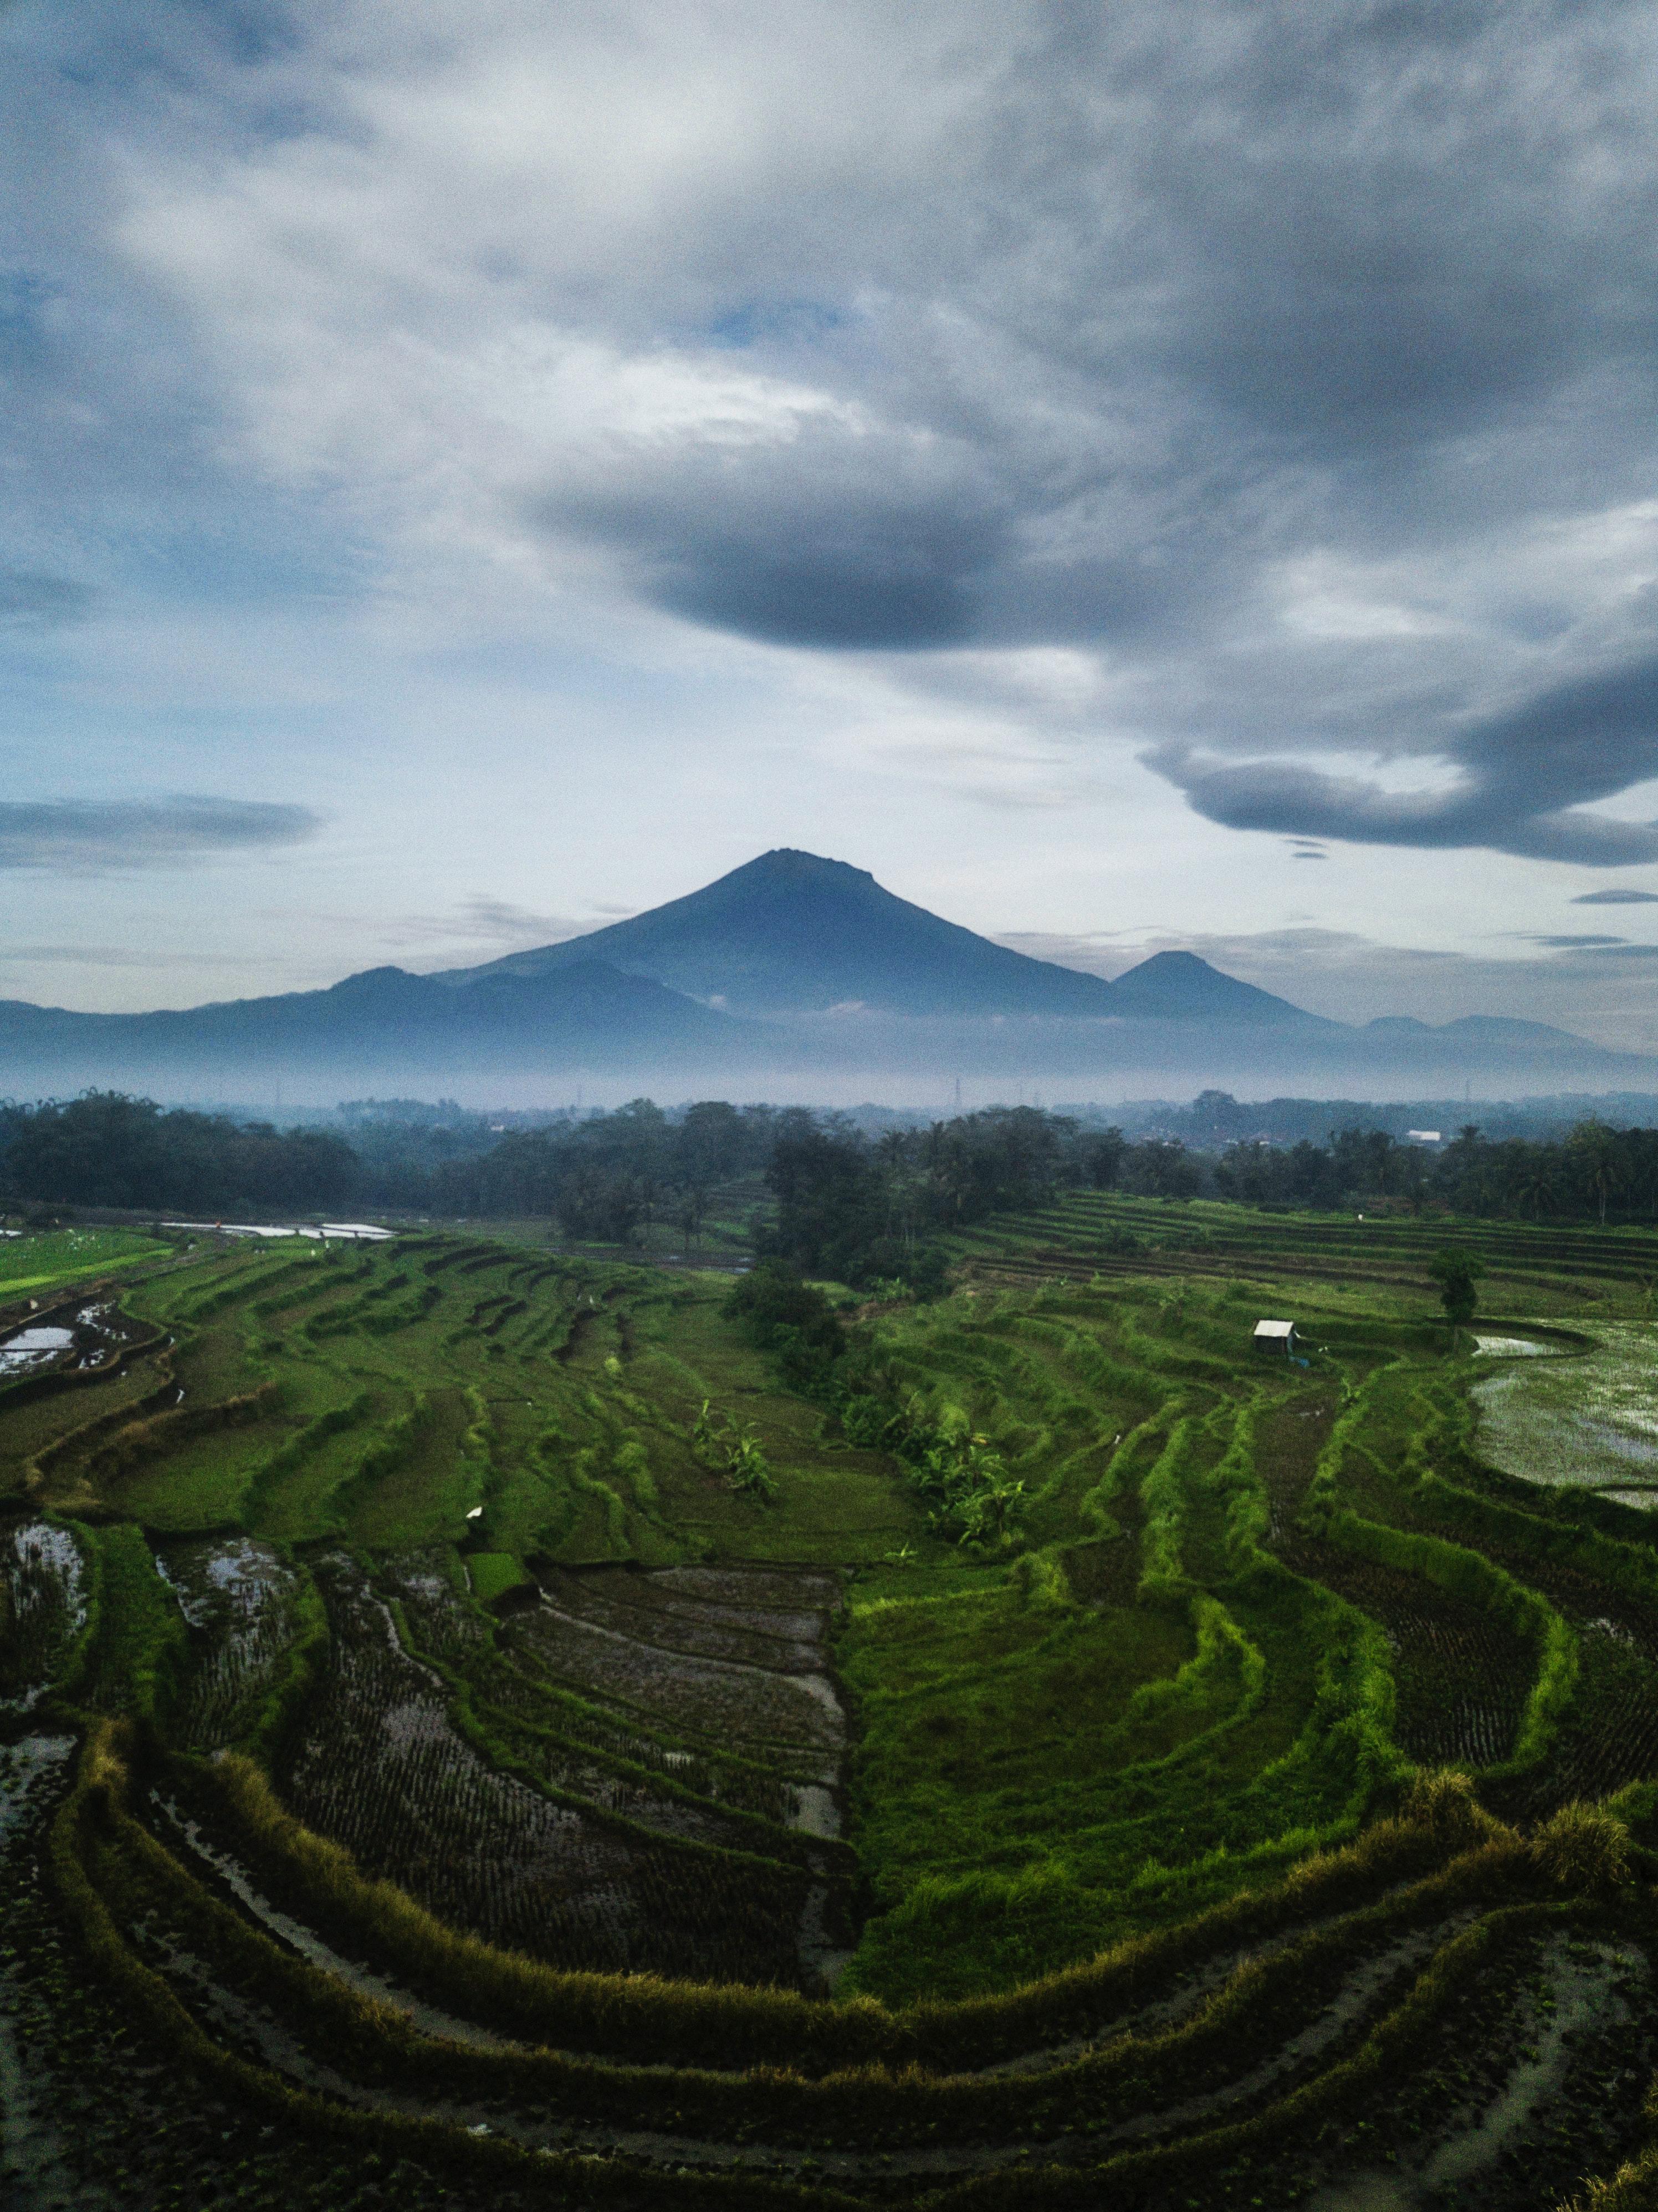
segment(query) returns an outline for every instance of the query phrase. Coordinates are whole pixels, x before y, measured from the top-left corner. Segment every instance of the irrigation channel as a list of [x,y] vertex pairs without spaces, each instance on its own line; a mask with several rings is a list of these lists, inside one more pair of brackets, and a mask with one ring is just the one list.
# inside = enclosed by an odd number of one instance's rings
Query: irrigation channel
[[[1236,1212],[1200,1269],[1077,1272],[1046,1219],[964,1240],[954,1291],[866,1322],[816,1397],[792,1393],[717,1279],[438,1231],[377,1243],[213,1236],[39,1300],[1,1338],[0,1610],[0,2065],[9,2206],[787,2206],[1500,2207],[1658,2202],[1646,2098],[1658,2060],[1658,1578],[1638,1456],[1652,1341],[1618,1238],[1552,1241],[1525,1310],[1459,1339],[1407,1300],[1405,1242],[1306,1302],[1314,1231]],[[1253,1314],[1295,1306],[1308,1365],[1254,1354]],[[971,1480],[1002,1483],[1000,1516],[969,1524],[958,1499]]]

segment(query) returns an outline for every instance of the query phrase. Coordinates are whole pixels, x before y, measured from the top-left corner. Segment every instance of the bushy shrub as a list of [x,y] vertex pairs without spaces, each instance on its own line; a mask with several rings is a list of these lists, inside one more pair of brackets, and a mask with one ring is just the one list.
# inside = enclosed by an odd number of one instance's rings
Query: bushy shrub
[[1402,1820],[1429,1831],[1440,1841],[1469,1846],[1488,1838],[1498,1826],[1479,1802],[1470,1776],[1450,1767],[1440,1767],[1418,1772],[1406,1793],[1400,1808]]
[[1631,1876],[1630,1835],[1625,1824],[1601,1808],[1579,1801],[1564,1806],[1536,1830],[1530,1839],[1530,1855],[1540,1872],[1558,1887],[1574,1892],[1603,1893],[1623,1886]]
[[723,1473],[730,1487],[738,1492],[754,1494],[768,1500],[776,1495],[776,1483],[752,1425],[714,1412],[710,1401],[705,1399],[691,1433],[692,1450],[701,1463]]
[[776,1259],[762,1261],[737,1283],[724,1305],[726,1316],[738,1322],[750,1341],[775,1359],[780,1377],[786,1386],[812,1397],[825,1395],[847,1346],[844,1327],[826,1293],[817,1285],[806,1283],[788,1262]]
[[967,1415],[959,1407],[947,1407],[935,1412],[919,1391],[895,1407],[890,1400],[872,1390],[850,1390],[836,1401],[843,1434],[853,1443],[888,1450],[908,1465],[911,1486],[928,1503],[930,1522],[937,1534],[960,1543],[999,1547],[1014,1537],[1027,1509],[1023,1482],[1012,1477],[987,1436],[973,1433]]

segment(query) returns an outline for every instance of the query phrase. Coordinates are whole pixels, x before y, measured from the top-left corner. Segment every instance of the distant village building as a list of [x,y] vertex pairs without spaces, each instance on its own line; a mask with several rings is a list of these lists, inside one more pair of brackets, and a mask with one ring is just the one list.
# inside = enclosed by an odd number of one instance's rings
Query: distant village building
[[1296,1355],[1297,1338],[1295,1325],[1290,1321],[1265,1318],[1257,1321],[1253,1334],[1255,1347],[1291,1357]]
[[1425,1144],[1439,1144],[1442,1140],[1442,1132],[1432,1130],[1410,1129],[1406,1132],[1406,1141]]

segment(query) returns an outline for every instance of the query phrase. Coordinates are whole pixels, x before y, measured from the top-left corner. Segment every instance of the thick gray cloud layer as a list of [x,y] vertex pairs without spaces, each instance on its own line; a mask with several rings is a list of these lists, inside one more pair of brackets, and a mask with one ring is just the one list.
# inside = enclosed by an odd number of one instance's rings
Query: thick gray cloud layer
[[12,140],[24,242],[0,292],[0,352],[11,376],[19,574],[0,586],[0,618],[38,626],[83,611],[67,575],[82,544],[118,570],[125,556],[75,518],[164,505],[168,524],[125,539],[182,594],[234,599],[475,552],[702,628],[821,655],[908,656],[920,686],[954,654],[1066,647],[1103,671],[1089,741],[1136,750],[1214,823],[1313,840],[1497,851],[1599,869],[1658,860],[1658,833],[1633,793],[1658,774],[1658,27],[1636,0],[1473,0],[1450,9],[1394,0],[1150,0],[846,6],[420,4],[411,11],[162,3],[17,14]]
[[279,848],[304,842],[320,827],[319,816],[301,805],[186,796],[152,802],[0,801],[0,869],[46,868],[96,871],[173,867],[243,849]]
[[1461,772],[1449,789],[1400,793],[1284,761],[1218,768],[1177,745],[1149,757],[1183,787],[1199,812],[1235,828],[1292,831],[1414,847],[1494,845],[1519,855],[1599,866],[1658,860],[1658,825],[1609,820],[1578,810],[1658,775],[1658,661],[1576,680],[1495,716],[1478,718],[1448,738],[1441,751]]

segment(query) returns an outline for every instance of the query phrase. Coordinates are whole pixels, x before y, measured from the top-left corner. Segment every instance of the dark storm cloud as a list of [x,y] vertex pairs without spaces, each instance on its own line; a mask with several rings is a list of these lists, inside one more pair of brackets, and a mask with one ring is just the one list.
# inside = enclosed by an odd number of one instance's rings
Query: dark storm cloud
[[1107,375],[1127,359],[1199,392],[1284,452],[1327,459],[1343,469],[1489,422],[1558,391],[1581,369],[1624,362],[1649,378],[1655,313],[1650,125],[1642,112],[1640,11],[1616,5],[1593,21],[1573,2],[1414,9],[1350,0],[1333,6],[1051,12],[1056,34],[1017,76],[1005,112],[1027,194],[1009,217],[1038,282],[1018,288],[1024,305],[1041,289],[1055,349]]
[[[1145,681],[1140,723],[1165,727],[1145,756],[1210,819],[1235,827],[1403,846],[1476,847],[1597,867],[1658,860],[1658,830],[1583,812],[1658,772],[1658,611],[1636,590],[1608,617],[1570,579],[1506,575],[1551,512],[1637,498],[1658,482],[1650,423],[1658,379],[1658,156],[1649,99],[1654,48],[1643,10],[1544,3],[1436,10],[1354,1],[1331,8],[1045,9],[982,94],[949,201],[922,179],[879,234],[847,185],[845,234],[791,276],[790,298],[845,295],[876,279],[875,304],[799,324],[756,308],[747,269],[740,318],[711,320],[762,369],[811,373],[845,406],[784,443],[657,443],[648,458],[540,504],[538,524],[609,544],[642,596],[692,620],[793,646],[899,650],[1058,642],[1115,647]],[[1330,552],[1357,562],[1450,571],[1455,592],[1477,564],[1498,609],[1479,622],[1303,635],[1283,626],[1266,588],[1284,563]],[[1418,792],[1371,781],[1359,763],[1381,754],[1446,763]],[[1349,753],[1352,774],[1296,757]],[[1241,623],[1251,630],[1248,661],[1227,656]]]
[[39,869],[74,872],[173,867],[241,850],[281,848],[302,842],[317,834],[321,819],[309,809],[300,805],[199,797],[183,797],[156,801],[0,801],[0,869]]
[[1453,787],[1400,793],[1358,778],[1335,777],[1293,762],[1269,761],[1219,767],[1184,748],[1164,748],[1151,763],[1181,786],[1197,811],[1227,826],[1418,847],[1485,847],[1518,855],[1593,866],[1619,866],[1658,859],[1658,826],[1612,820],[1576,811],[1658,775],[1658,661],[1557,687],[1515,708],[1447,730],[1437,751],[1461,772]]
[[1609,889],[1576,896],[1571,903],[1594,906],[1648,903],[1658,903],[1658,894],[1631,889]]
[[700,451],[686,456],[675,478],[638,475],[613,465],[603,483],[544,507],[543,519],[611,544],[654,603],[697,621],[785,645],[908,650],[962,643],[977,629],[975,595],[983,576],[1005,550],[1005,499],[990,482],[973,479],[978,457],[917,455],[896,439],[855,439],[811,426],[786,444],[741,455]]
[[1574,934],[1533,935],[1529,941],[1548,949],[1558,950],[1573,950],[1585,948],[1607,948],[1626,945],[1628,939],[1598,934]]

